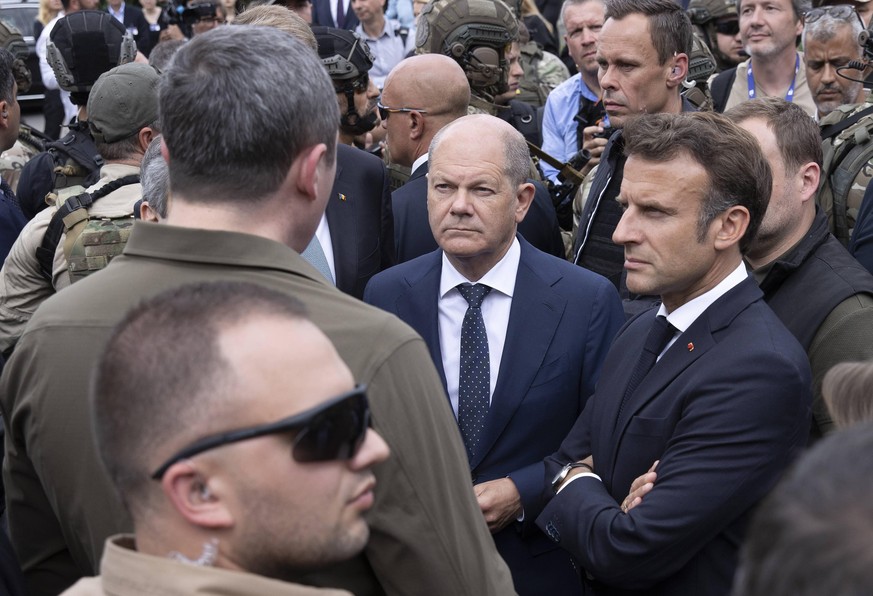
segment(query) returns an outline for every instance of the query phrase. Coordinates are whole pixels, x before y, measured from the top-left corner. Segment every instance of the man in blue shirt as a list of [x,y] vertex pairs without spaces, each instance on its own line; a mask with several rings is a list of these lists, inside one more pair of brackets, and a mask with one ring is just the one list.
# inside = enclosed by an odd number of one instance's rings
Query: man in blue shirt
[[[543,123],[543,138],[542,149],[547,153],[565,162],[584,145],[578,141],[577,128],[580,124],[575,118],[580,111],[582,98],[593,108],[600,100],[600,88],[598,80],[598,65],[596,59],[596,45],[605,17],[605,9],[602,0],[565,0],[562,9],[562,16],[567,31],[565,38],[569,52],[579,72],[556,88],[549,96],[545,108]],[[592,158],[582,173],[586,173],[597,163],[606,143],[605,139],[594,138],[593,134],[600,131],[593,125],[598,124],[596,118],[586,124],[590,130],[585,136],[585,148],[591,153]],[[543,172],[549,178],[556,182],[557,170],[543,162]]]

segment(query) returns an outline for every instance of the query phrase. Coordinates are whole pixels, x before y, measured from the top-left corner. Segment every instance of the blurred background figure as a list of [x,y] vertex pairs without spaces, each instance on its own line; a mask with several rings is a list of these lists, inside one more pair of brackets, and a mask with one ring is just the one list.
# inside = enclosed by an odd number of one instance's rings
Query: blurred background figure
[[856,423],[873,421],[873,359],[861,362],[846,362],[840,363],[831,368],[825,376],[822,385],[822,394],[826,405],[837,428],[845,428]]

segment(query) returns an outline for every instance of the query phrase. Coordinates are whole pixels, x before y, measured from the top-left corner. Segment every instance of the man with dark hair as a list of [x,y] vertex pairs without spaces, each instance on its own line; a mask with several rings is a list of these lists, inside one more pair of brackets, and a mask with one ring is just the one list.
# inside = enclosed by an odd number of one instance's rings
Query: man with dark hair
[[[372,531],[363,555],[300,578],[302,584],[346,588],[354,593],[500,595],[512,592],[511,576],[495,549],[472,490],[463,447],[438,377],[421,338],[398,320],[338,291],[299,255],[313,238],[334,183],[336,133],[339,116],[333,86],[315,52],[288,34],[268,27],[230,26],[196,36],[176,53],[172,67],[161,79],[160,100],[165,155],[169,165],[172,201],[165,224],[136,223],[121,257],[42,305],[8,362],[0,382],[0,404],[8,430],[6,475],[10,493],[20,512],[12,529],[13,541],[39,538],[20,556],[32,583],[48,593],[96,571],[105,537],[132,528],[99,465],[86,404],[88,376],[112,326],[139,300],[184,283],[221,279],[254,282],[294,296],[305,304],[313,322],[329,337],[359,383],[367,383],[375,427],[390,446],[394,456],[374,470],[380,487],[368,519]],[[218,113],[235,126],[215,126]],[[34,358],[52,365],[34,368]],[[295,64],[295,76],[288,77],[288,64]],[[66,456],[76,451],[75,466]]]
[[873,424],[864,424],[830,435],[805,454],[765,500],[753,518],[741,554],[734,596],[819,596],[824,594],[855,595],[867,594],[873,584],[873,535],[870,493],[873,464],[870,454],[873,449]]
[[107,541],[99,578],[82,580],[65,595],[116,594],[120,591],[160,594],[206,591],[240,595],[316,594],[316,590],[292,584],[296,573],[346,560],[360,552],[367,542],[368,528],[362,514],[373,505],[375,481],[371,468],[388,458],[388,448],[376,432],[368,428],[369,412],[365,386],[359,385],[326,336],[307,319],[302,304],[286,295],[254,284],[219,282],[184,286],[151,299],[132,310],[116,328],[98,364],[92,394],[94,430],[101,459],[133,523],[135,536],[117,536]]
[[[20,108],[17,97],[18,90],[17,83],[14,76],[13,65],[15,58],[10,52],[4,49],[0,49],[0,151],[5,151],[13,146],[18,137],[20,120]],[[27,221],[19,206],[18,201],[7,181],[0,179],[0,265],[4,262],[6,257]]]
[[838,362],[866,360],[873,357],[873,277],[846,250],[828,230],[827,218],[815,201],[821,171],[822,153],[819,129],[800,107],[778,98],[764,98],[743,103],[727,111],[726,116],[756,137],[769,161],[774,174],[773,189],[767,211],[758,233],[745,256],[768,304],[806,350],[813,374],[814,420],[812,436],[816,438],[835,428],[821,397],[821,382],[828,370]]
[[[0,272],[0,350],[10,352],[31,316],[44,300],[91,271],[105,266],[107,258],[120,253],[121,245],[111,252],[104,239],[90,243],[102,249],[92,256],[103,255],[103,259],[76,259],[75,245],[86,231],[88,219],[127,218],[127,226],[132,225],[134,204],[142,197],[139,176],[142,157],[154,135],[159,133],[157,88],[159,76],[149,65],[129,63],[104,73],[97,82],[89,98],[89,124],[98,150],[107,162],[100,170],[100,181],[86,189],[70,189],[59,197],[57,204],[38,213],[26,226],[10,251],[8,260]],[[83,200],[82,190],[91,198],[99,197],[90,204]],[[119,237],[112,244],[124,244]]]
[[[557,454],[546,460],[556,495],[537,519],[537,525],[578,560],[597,594],[621,594],[725,596],[729,593],[740,543],[751,512],[807,441],[811,398],[809,364],[801,348],[764,302],[761,291],[747,275],[743,259],[764,216],[771,187],[771,171],[754,138],[719,114],[698,113],[645,115],[626,123],[626,163],[619,200],[623,213],[613,238],[624,247],[628,289],[634,293],[661,296],[662,305],[630,320],[616,338],[604,362],[597,389]],[[640,505],[629,488],[657,461],[657,481]],[[711,151],[712,146],[730,146],[732,151]]]
[[747,100],[768,96],[782,97],[801,106],[808,115],[814,116],[816,108],[807,81],[801,53],[797,52],[797,40],[803,29],[803,18],[810,5],[809,0],[736,0],[741,36],[746,53],[751,57],[734,68],[723,71],[712,81],[711,88],[715,110],[721,112]]
[[[641,113],[676,113],[694,108],[679,95],[688,72],[688,54],[691,50],[692,30],[688,17],[674,0],[606,0],[606,20],[601,30],[597,46],[598,75],[605,109],[612,127],[621,129],[630,118]],[[602,154],[600,163],[587,177],[576,199],[585,201],[584,208],[574,204],[574,211],[580,214],[573,249],[574,263],[601,274],[623,290],[621,282],[623,259],[622,248],[612,241],[612,234],[622,213],[615,199],[620,188],[625,160],[623,132],[619,131],[611,136]]]
[[[364,299],[401,317],[421,334],[442,377],[465,442],[475,490],[498,549],[511,568],[516,591],[523,596],[579,594],[580,585],[568,555],[531,525],[543,504],[543,458],[555,451],[593,392],[602,360],[623,319],[618,293],[605,279],[538,250],[517,234],[518,221],[523,220],[536,192],[527,178],[530,157],[523,136],[502,120],[486,115],[470,115],[446,124],[430,143],[427,202],[431,232],[441,248],[373,277]],[[472,350],[468,322],[474,309],[480,312],[483,339],[478,350]]]

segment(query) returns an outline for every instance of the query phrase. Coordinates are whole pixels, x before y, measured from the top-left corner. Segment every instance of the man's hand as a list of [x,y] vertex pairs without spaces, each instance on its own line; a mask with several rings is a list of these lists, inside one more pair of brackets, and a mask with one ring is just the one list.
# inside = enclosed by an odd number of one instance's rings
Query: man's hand
[[474,485],[474,491],[481,510],[491,532],[496,533],[517,519],[522,509],[519,493],[513,481],[507,477],[498,479]]
[[599,164],[600,158],[604,150],[607,143],[607,139],[593,137],[597,133],[601,133],[604,129],[600,126],[591,126],[583,129],[583,139],[582,148],[590,152],[591,158],[581,172],[586,175],[595,166]]
[[641,503],[642,503],[643,497],[651,491],[657,478],[655,471],[660,460],[656,460],[648,471],[634,480],[632,484],[628,495],[621,504],[622,511],[626,513]]

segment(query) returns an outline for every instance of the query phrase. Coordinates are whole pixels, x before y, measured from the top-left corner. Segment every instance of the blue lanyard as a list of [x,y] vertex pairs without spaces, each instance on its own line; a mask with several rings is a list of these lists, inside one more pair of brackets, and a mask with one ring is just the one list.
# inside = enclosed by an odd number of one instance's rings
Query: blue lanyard
[[[755,99],[756,95],[755,83],[753,75],[751,60],[750,59],[747,72],[748,90],[748,95],[750,100]],[[795,74],[784,100],[792,103],[794,94],[797,74],[799,70],[799,55],[796,55]]]

